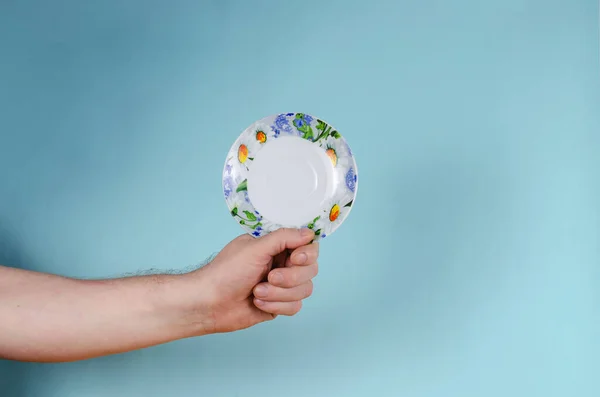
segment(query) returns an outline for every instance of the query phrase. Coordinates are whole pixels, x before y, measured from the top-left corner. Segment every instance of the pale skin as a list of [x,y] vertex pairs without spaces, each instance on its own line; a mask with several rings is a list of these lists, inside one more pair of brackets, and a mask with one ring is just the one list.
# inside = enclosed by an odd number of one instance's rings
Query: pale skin
[[68,362],[130,351],[184,338],[241,330],[265,321],[273,320],[277,315],[294,315],[301,309],[302,301],[312,294],[312,280],[317,274],[318,243],[311,243],[315,235],[309,230],[282,229],[258,239],[246,235],[238,237],[226,246],[208,265],[189,273],[178,275],[154,275],[101,280],[82,280],[0,266],[0,358],[36,362]]

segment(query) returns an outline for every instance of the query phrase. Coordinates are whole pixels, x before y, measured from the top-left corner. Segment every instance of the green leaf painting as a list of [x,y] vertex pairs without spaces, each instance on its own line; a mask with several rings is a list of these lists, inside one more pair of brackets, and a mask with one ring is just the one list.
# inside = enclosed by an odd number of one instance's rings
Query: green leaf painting
[[298,128],[300,131],[304,133],[302,137],[304,139],[312,141],[313,139],[313,131],[311,127],[307,125],[303,126],[305,127],[299,128]]
[[259,227],[263,225],[261,224],[263,223],[259,222],[253,225],[248,225],[248,227],[249,227],[253,230],[257,230],[255,229]]
[[234,207],[231,211],[231,215],[236,218],[239,218],[239,224],[244,225],[253,230],[255,230],[263,225],[262,221],[262,217],[256,215],[252,212],[247,210],[243,210],[241,215],[238,208]]
[[307,226],[309,229],[314,229],[316,223],[321,217],[322,216],[318,216],[311,221]]
[[316,129],[320,131],[325,131],[326,127],[327,129],[327,124],[325,123],[321,120],[317,120],[317,122]]
[[236,189],[236,192],[246,191],[247,189],[247,179],[246,179],[240,183]]
[[250,221],[256,221],[257,219],[255,215],[251,212],[246,210],[244,211],[243,211],[246,216],[246,218]]

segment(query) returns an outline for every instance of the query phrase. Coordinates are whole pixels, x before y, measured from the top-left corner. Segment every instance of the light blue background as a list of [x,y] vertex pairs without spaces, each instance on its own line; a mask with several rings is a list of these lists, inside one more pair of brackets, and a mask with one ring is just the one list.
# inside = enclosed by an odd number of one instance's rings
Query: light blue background
[[597,0],[443,0],[284,2],[271,1],[22,1],[0,0],[0,263],[79,277],[112,276],[151,267],[178,268],[200,262],[242,231],[228,215],[221,193],[220,178],[224,156],[239,132],[254,120],[277,112],[304,111],[329,120],[346,136],[357,157],[361,180],[356,206],[346,224],[322,246],[321,269],[314,295],[297,318],[282,318],[243,332],[181,341],[133,353],[65,365],[41,365],[0,362],[0,395],[9,397],[176,396],[458,396],[600,396],[600,98]]

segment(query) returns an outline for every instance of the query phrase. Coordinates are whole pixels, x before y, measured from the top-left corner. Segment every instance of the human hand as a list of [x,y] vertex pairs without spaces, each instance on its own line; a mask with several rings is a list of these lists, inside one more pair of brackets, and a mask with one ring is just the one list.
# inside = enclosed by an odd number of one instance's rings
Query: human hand
[[273,319],[278,315],[294,315],[302,308],[302,300],[311,295],[313,287],[312,280],[318,273],[317,261],[319,250],[318,242],[310,244],[315,235],[310,229],[281,229],[257,239],[247,235],[243,235],[233,240],[218,254],[212,262],[190,275],[197,278],[205,293],[202,322],[208,333],[228,332],[247,328],[256,324]]
[[72,361],[129,351],[187,337],[239,330],[274,318],[278,315],[293,315],[301,309],[302,300],[312,293],[312,280],[317,274],[318,244],[310,244],[315,235],[309,230],[281,229],[257,240],[247,235],[237,238],[227,245],[211,263],[201,269],[185,274],[162,274],[99,280],[80,280],[0,266],[0,357],[27,361],[46,362]]

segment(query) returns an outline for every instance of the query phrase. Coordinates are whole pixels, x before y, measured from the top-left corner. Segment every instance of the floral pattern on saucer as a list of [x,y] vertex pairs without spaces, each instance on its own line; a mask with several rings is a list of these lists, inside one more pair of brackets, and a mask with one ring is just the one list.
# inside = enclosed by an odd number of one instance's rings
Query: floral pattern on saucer
[[297,136],[312,142],[323,150],[332,163],[336,182],[336,188],[332,196],[323,203],[322,210],[301,226],[315,230],[315,240],[323,239],[336,230],[349,214],[354,201],[358,186],[358,177],[356,163],[349,145],[339,132],[325,122],[305,113],[284,113],[267,117],[254,123],[243,132],[230,149],[224,166],[222,183],[223,193],[231,215],[246,232],[257,238],[285,226],[266,220],[254,207],[249,199],[247,189],[247,176],[257,152],[271,140],[284,136]]

